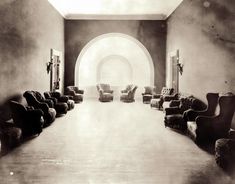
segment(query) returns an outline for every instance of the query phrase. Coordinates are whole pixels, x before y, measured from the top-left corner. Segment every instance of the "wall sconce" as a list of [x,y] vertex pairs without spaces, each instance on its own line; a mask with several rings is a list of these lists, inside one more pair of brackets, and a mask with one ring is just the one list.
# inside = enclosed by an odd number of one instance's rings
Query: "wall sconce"
[[179,63],[177,64],[178,70],[182,76],[183,70],[183,66],[185,66],[181,63]]
[[49,73],[51,71],[53,63],[52,62],[48,62],[47,64],[46,62],[47,69],[47,73]]

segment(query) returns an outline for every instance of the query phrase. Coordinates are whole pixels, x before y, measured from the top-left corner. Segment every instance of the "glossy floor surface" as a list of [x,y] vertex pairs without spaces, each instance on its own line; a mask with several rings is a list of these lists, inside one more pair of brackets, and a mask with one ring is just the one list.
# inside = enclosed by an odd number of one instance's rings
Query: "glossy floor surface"
[[39,137],[36,137],[24,143],[0,159],[0,184],[30,184],[34,183],[45,184],[132,184],[211,184],[229,184],[235,183],[231,176],[223,172],[216,164],[214,160],[214,156],[204,151],[195,145],[187,136],[183,135],[164,127],[163,120],[164,116],[163,112],[153,109],[149,106],[138,101],[134,103],[123,103],[116,100],[109,103],[102,103],[95,100],[86,100],[81,104],[77,104],[74,110],[69,111],[67,115],[59,118],[49,127],[45,129]]

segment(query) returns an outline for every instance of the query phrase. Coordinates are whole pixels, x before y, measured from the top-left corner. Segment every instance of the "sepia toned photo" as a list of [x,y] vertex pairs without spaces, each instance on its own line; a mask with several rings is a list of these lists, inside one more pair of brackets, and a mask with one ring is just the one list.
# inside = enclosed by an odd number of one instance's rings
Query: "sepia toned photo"
[[235,184],[235,34],[235,0],[0,0],[0,171],[0,184]]

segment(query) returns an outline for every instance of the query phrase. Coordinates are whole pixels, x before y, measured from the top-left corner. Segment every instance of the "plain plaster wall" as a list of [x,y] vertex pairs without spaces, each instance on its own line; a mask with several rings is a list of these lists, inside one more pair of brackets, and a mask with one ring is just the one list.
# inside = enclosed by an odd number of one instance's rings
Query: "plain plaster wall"
[[230,91],[235,93],[235,12],[235,0],[212,0],[208,1],[200,0],[184,0],[182,3],[170,17],[167,21],[167,53],[179,49],[179,59],[184,65],[183,74],[179,79],[179,91],[191,94],[205,101],[205,96],[207,92],[226,92]]
[[[49,4],[47,0],[42,0],[38,1],[34,0],[1,0],[0,5],[0,82],[1,86],[0,97],[1,106],[4,107],[7,101],[14,96],[17,96],[21,94],[26,90],[37,90],[41,92],[49,90],[50,84],[50,76],[46,70],[46,63],[50,61],[50,49],[52,48],[64,52],[64,18]],[[64,73],[64,58],[62,62],[61,72]],[[2,110],[0,116],[4,116],[4,112]],[[62,86],[63,84],[63,77],[62,75]]]
[[[75,67],[76,62],[77,58],[84,46],[90,41],[100,35],[108,33],[121,33],[126,34],[135,38],[141,42],[146,48],[149,52],[153,60],[154,67],[155,71],[155,84],[159,91],[165,84],[165,64],[166,42],[166,25],[165,21],[152,21],[118,20],[66,20],[65,25],[65,86],[70,85],[74,85]],[[134,55],[134,51],[132,51]]]

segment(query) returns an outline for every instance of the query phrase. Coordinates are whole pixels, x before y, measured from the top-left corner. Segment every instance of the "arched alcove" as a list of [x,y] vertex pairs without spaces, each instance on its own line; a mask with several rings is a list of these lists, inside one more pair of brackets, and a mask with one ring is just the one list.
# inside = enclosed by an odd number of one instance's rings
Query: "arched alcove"
[[124,84],[128,84],[132,82],[133,80],[133,71],[131,65],[127,59],[122,56],[118,55],[112,55],[106,57],[98,64],[97,69],[97,83],[106,83],[111,84],[114,86],[121,86]]
[[[104,80],[106,74],[106,81],[117,90],[118,90],[123,87],[129,83],[132,83],[138,85],[137,96],[143,91],[143,87],[147,85],[154,85],[154,69],[152,59],[149,53],[142,43],[136,39],[128,35],[120,33],[107,33],[99,36],[91,40],[81,51],[77,59],[75,69],[75,85],[76,85],[86,90],[86,96],[91,97],[96,97],[97,95],[96,89],[95,87],[97,83],[102,82],[101,79]],[[129,72],[125,75],[123,75],[123,72]],[[118,76],[121,80],[117,81]],[[112,72],[108,71],[111,70]]]

